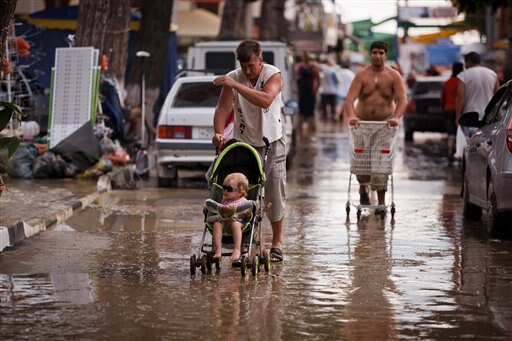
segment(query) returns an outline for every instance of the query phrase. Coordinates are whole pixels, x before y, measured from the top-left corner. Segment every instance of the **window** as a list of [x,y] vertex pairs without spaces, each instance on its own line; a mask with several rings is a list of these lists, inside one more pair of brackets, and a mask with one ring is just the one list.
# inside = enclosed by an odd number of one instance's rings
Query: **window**
[[216,74],[223,74],[235,69],[236,61],[234,52],[205,52],[205,69],[210,70]]
[[179,108],[202,107],[215,107],[219,98],[222,87],[216,86],[211,83],[184,83],[180,88],[173,102],[172,107]]
[[415,85],[414,90],[414,94],[417,95],[422,95],[426,94],[430,92],[439,92],[442,90],[443,84],[442,82],[433,82],[430,81],[426,82],[417,82]]
[[264,62],[268,64],[275,65],[274,54],[273,52],[264,52],[262,53]]

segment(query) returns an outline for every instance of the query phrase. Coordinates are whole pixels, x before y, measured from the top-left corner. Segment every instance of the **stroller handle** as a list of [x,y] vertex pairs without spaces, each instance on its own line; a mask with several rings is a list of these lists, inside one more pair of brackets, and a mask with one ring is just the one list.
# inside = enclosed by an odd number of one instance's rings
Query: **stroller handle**
[[264,135],[262,139],[265,144],[266,147],[268,148],[270,144],[270,143],[267,137],[265,136]]

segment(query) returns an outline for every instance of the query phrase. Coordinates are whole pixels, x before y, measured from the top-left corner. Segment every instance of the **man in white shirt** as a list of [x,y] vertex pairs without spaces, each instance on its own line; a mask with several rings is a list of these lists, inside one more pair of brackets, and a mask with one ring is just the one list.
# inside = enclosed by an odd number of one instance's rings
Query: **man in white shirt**
[[[478,112],[482,120],[485,108],[492,97],[497,91],[499,87],[499,83],[495,72],[488,68],[480,66],[481,61],[480,56],[477,52],[470,52],[464,56],[465,70],[457,75],[458,83],[456,102],[456,118],[457,122],[462,114],[466,112]],[[463,129],[466,138],[470,138],[470,131]]]
[[248,38],[240,43],[236,50],[237,59],[242,67],[214,79],[213,84],[223,86],[215,112],[214,121],[215,134],[211,142],[221,148],[226,141],[224,134],[224,128],[234,104],[235,114],[233,137],[237,140],[245,142],[256,148],[262,157],[265,149],[264,136],[272,143],[265,167],[266,178],[265,187],[265,201],[271,204],[266,213],[271,223],[273,232],[272,245],[270,252],[272,262],[283,262],[282,245],[282,239],[286,194],[285,190],[286,178],[286,149],[281,120],[281,91],[284,85],[280,70],[272,65],[263,62],[261,45],[256,41]]

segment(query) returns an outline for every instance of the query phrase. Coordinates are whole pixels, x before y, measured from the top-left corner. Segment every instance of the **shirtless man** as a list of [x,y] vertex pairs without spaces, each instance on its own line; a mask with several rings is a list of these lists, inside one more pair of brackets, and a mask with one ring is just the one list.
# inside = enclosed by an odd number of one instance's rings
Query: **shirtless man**
[[[407,102],[407,97],[404,83],[399,72],[390,67],[385,65],[387,54],[387,43],[380,41],[375,41],[370,45],[371,65],[365,67],[358,71],[350,87],[346,98],[345,107],[349,124],[358,127],[359,125],[359,120],[376,121],[387,121],[388,127],[398,126],[399,120],[405,111]],[[378,205],[385,205],[385,193],[387,189],[387,175],[381,176],[374,176],[358,175],[357,179],[360,184],[360,201],[361,205],[369,205],[368,183],[372,190],[377,190],[378,200]],[[357,97],[358,101],[356,108],[353,106]]]

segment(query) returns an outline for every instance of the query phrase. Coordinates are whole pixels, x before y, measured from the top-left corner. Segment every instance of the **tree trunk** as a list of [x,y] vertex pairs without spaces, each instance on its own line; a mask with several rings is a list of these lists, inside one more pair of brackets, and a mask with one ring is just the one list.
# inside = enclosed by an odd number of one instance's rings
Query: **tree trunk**
[[77,28],[75,34],[74,43],[74,47],[92,46],[96,48],[100,51],[100,55],[103,53],[104,47],[103,45],[108,23],[108,16],[110,4],[110,0],[81,0],[79,6],[79,10],[77,22]]
[[124,88],[124,82],[128,55],[129,27],[131,16],[131,12],[130,3],[125,0],[111,0],[109,13],[108,15],[109,25],[104,38],[104,52],[108,58],[108,69],[105,73],[109,76],[114,77],[119,81],[121,88]]
[[237,0],[225,0],[225,1],[220,31],[218,36],[218,40],[240,40],[245,38],[245,32],[244,28],[245,14],[246,5],[245,1]]
[[8,29],[11,23],[16,6],[18,0],[0,0],[0,63],[5,57]]
[[151,132],[155,133],[152,122],[152,109],[159,93],[160,86],[162,79],[162,72],[166,61],[171,19],[174,0],[152,0],[143,2],[142,11],[142,19],[140,28],[137,35],[136,51],[146,51],[150,53],[150,58],[140,58],[133,56],[132,68],[130,71],[130,75],[127,86],[128,95],[133,103],[140,105],[140,94],[142,74],[142,59],[147,59],[145,62],[145,79],[146,91],[145,95],[146,122]]
[[131,15],[130,8],[130,3],[124,0],[82,0],[80,3],[74,46],[78,47],[83,46],[92,46],[98,49],[101,55],[106,55],[109,59],[108,70],[104,71],[108,76],[115,77],[120,83],[122,87],[124,83],[127,55],[128,52],[129,26]]
[[260,40],[268,40],[285,41],[287,40],[286,27],[286,21],[284,17],[284,1],[280,0],[263,0],[262,3],[260,22]]

